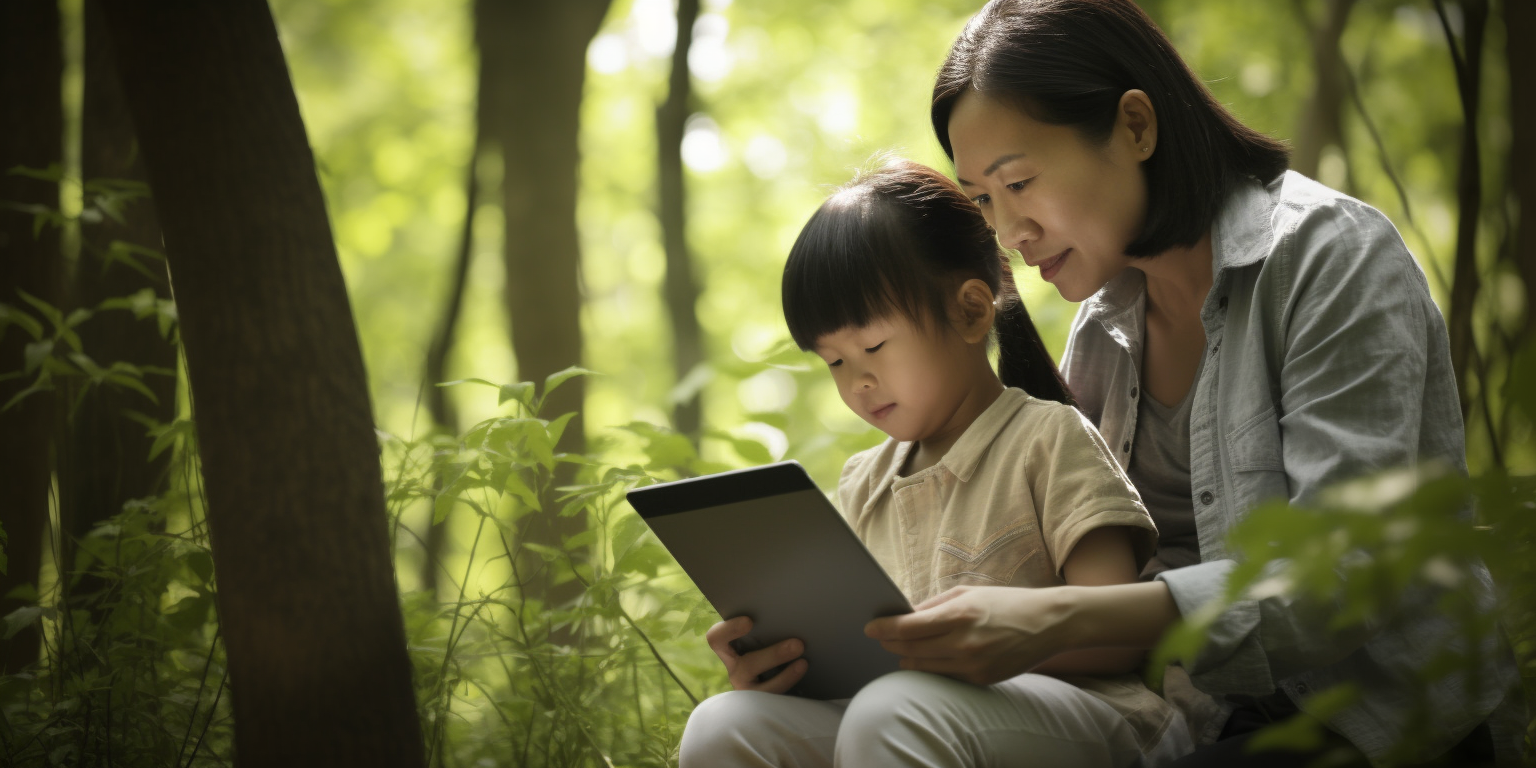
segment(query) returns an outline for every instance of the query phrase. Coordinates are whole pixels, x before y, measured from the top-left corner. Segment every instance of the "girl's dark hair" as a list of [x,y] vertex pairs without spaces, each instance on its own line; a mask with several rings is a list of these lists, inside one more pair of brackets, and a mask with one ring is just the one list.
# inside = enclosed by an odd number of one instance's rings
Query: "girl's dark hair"
[[1163,33],[1132,0],[992,0],[972,18],[953,45],[937,76],[930,114],[940,144],[953,160],[948,126],[955,103],[966,91],[978,92],[1007,103],[1043,123],[1073,126],[1089,141],[1105,142],[1116,123],[1119,101],[1126,91],[1139,88],[1149,96],[1158,121],[1157,151],[1142,164],[1148,185],[1148,204],[1143,231],[1125,250],[1129,256],[1152,256],[1175,246],[1191,247],[1208,231],[1226,194],[1246,175],[1268,183],[1287,169],[1289,150],[1284,144],[1244,126],[1220,104],[1188,68]]
[[1006,253],[1000,249],[979,208],[949,178],[929,167],[894,158],[875,171],[861,174],[828,199],[809,219],[790,251],[782,282],[783,311],[792,337],[802,350],[810,350],[823,335],[852,326],[861,326],[899,312],[923,329],[948,320],[950,292],[971,277],[985,281],[999,301],[995,325],[999,347],[999,375],[1005,386],[1020,387],[1034,397],[1072,404],[1071,394],[1020,300]]

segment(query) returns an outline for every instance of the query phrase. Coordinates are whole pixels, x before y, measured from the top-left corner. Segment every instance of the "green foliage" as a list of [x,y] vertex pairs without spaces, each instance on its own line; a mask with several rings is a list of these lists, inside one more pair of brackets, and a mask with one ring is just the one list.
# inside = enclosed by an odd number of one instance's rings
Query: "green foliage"
[[201,504],[182,490],[157,498],[132,501],[79,542],[76,559],[53,594],[32,594],[39,602],[3,617],[7,638],[29,624],[42,624],[46,657],[41,667],[0,678],[0,764],[38,766],[88,765],[107,760],[114,766],[191,766],[225,764],[232,737],[223,645],[218,640],[212,558],[199,512]]
[[[1422,755],[1417,737],[1441,713],[1429,686],[1454,675],[1473,693],[1495,683],[1481,676],[1487,650],[1503,639],[1513,644],[1527,680],[1536,672],[1536,617],[1532,611],[1536,573],[1536,514],[1536,477],[1489,472],[1475,478],[1431,469],[1419,472],[1395,471],[1336,487],[1308,507],[1274,501],[1252,511],[1229,533],[1228,544],[1239,564],[1230,577],[1224,599],[1207,605],[1172,631],[1153,655],[1153,671],[1173,660],[1192,662],[1205,646],[1207,629],[1224,608],[1241,601],[1278,600],[1315,622],[1318,631],[1344,645],[1408,612],[1430,610],[1454,620],[1459,650],[1446,641],[1419,673],[1405,740],[1394,746],[1392,762],[1409,763]],[[1322,736],[1314,720],[1300,716],[1265,730],[1254,744],[1306,748]],[[1308,703],[1316,717],[1347,707],[1357,694],[1352,687],[1342,686],[1313,694]],[[1495,595],[1476,573],[1485,564],[1500,588]],[[1477,523],[1468,518],[1471,508],[1477,511]]]
[[[623,429],[645,441],[645,463],[612,467],[595,458],[553,451],[573,413],[547,420],[538,411],[549,391],[581,370],[551,375],[540,392],[532,383],[500,385],[484,380],[463,380],[495,389],[512,414],[481,421],[454,440],[436,435],[416,442],[385,436],[390,510],[397,530],[406,530],[412,507],[431,506],[430,526],[474,522],[469,548],[451,570],[453,597],[440,602],[429,593],[406,591],[402,600],[431,764],[460,765],[482,760],[523,765],[670,765],[688,712],[699,699],[724,687],[723,672],[700,636],[718,617],[621,497],[626,489],[668,476],[715,470],[684,437],[663,428],[634,422]],[[559,529],[535,524],[539,518],[581,518],[586,524],[554,541],[536,541],[528,532]],[[556,604],[545,600],[544,583],[578,585],[573,598]],[[576,468],[574,482],[557,486],[564,465]],[[765,447],[743,441],[742,452],[761,455]]]

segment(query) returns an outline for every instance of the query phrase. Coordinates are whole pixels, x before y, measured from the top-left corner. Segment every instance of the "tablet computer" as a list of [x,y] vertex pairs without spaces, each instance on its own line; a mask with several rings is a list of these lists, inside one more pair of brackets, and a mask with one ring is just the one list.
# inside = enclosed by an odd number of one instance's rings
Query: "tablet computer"
[[737,642],[737,652],[745,652],[790,638],[801,638],[809,670],[790,693],[814,699],[847,699],[876,677],[898,669],[899,658],[865,635],[862,628],[873,618],[912,612],[908,600],[797,461],[785,462],[638,488],[627,492],[627,499],[722,617],[750,616],[755,624],[751,633]]

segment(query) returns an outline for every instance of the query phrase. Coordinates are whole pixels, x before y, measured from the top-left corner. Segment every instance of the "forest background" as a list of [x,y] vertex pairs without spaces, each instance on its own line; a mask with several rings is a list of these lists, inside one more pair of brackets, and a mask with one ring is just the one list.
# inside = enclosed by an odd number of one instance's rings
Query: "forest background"
[[[820,366],[788,345],[776,289],[785,254],[807,215],[876,153],[891,150],[947,170],[926,118],[933,71],[978,2],[572,0],[564,3],[273,0],[158,15],[144,3],[12,2],[0,26],[0,168],[0,481],[6,553],[0,753],[12,765],[254,764],[667,765],[691,704],[727,686],[701,631],[718,618],[620,498],[627,486],[793,457],[830,493],[845,456],[883,437],[845,409]],[[1261,510],[1244,540],[1255,565],[1282,555],[1297,563],[1287,586],[1335,599],[1341,622],[1369,621],[1426,585],[1465,609],[1467,557],[1485,559],[1504,589],[1498,613],[1457,609],[1469,632],[1505,632],[1534,678],[1531,558],[1535,339],[1536,227],[1520,224],[1533,193],[1530,104],[1536,65],[1517,41],[1536,33],[1530,2],[1306,0],[1267,3],[1142,2],[1216,96],[1250,126],[1293,143],[1293,168],[1377,206],[1396,222],[1447,316],[1467,420],[1470,481],[1389,478],[1329,502],[1331,511]],[[1060,355],[1074,308],[1022,267],[1021,291],[1053,354]],[[1340,588],[1338,556],[1356,547],[1378,554],[1369,572]],[[1476,529],[1449,515],[1470,493],[1480,500]],[[1448,655],[1425,682],[1473,666]],[[1194,652],[1197,623],[1178,639],[1167,652]],[[284,234],[289,218],[310,222],[309,238]],[[1299,725],[1277,739],[1315,738]]]

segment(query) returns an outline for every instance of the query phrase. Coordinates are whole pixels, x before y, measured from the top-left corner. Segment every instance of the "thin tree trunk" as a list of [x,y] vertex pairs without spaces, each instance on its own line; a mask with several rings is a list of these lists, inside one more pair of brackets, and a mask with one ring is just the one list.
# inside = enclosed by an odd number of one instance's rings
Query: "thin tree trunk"
[[[463,227],[447,302],[427,352],[425,382],[428,409],[436,427],[451,435],[458,435],[460,429],[457,416],[445,390],[436,385],[446,380],[446,361],[453,344],[457,325],[462,311],[463,299],[473,252],[473,229],[475,212],[479,203],[477,166],[480,154],[483,119],[477,106],[476,134],[465,173],[466,208]],[[424,540],[425,555],[420,572],[423,589],[435,596],[446,537],[446,519],[436,524],[429,520]],[[442,482],[439,477],[435,482],[440,491]]]
[[1325,0],[1322,18],[1314,23],[1306,11],[1306,0],[1294,0],[1296,11],[1309,35],[1314,71],[1314,88],[1300,119],[1295,150],[1292,156],[1292,168],[1309,177],[1318,177],[1323,152],[1330,145],[1343,150],[1345,145],[1342,117],[1346,90],[1344,61],[1340,42],[1356,0]]
[[1509,103],[1511,136],[1509,181],[1519,209],[1519,216],[1512,255],[1525,288],[1524,339],[1536,339],[1536,149],[1532,145],[1532,137],[1536,137],[1536,105],[1530,97],[1536,90],[1536,53],[1529,41],[1536,39],[1536,4],[1527,0],[1506,0],[1503,4],[1510,94]]
[[[61,257],[57,226],[47,225],[34,236],[34,214],[12,206],[60,207],[58,185],[7,173],[18,166],[41,169],[63,161],[61,79],[63,60],[58,6],[51,0],[11,0],[0,4],[0,110],[5,116],[0,119],[0,302],[36,315],[17,293],[18,289],[57,305]],[[0,575],[0,616],[34,601],[3,598],[17,586],[38,583],[44,533],[47,527],[50,480],[50,440],[54,419],[54,399],[48,391],[32,395],[0,415],[0,525],[9,539],[4,548],[9,562],[5,573]],[[33,624],[0,643],[0,673],[16,673],[38,659],[40,637]],[[35,340],[19,326],[0,329],[0,374],[22,371],[25,346]],[[31,385],[33,376],[0,380],[0,406]]]
[[[659,209],[666,261],[665,295],[673,331],[675,381],[682,382],[703,359],[701,332],[695,309],[699,296],[686,236],[686,188],[681,149],[691,98],[688,55],[700,5],[699,0],[678,0],[676,45],[673,52],[667,100],[658,108],[656,117],[658,150]],[[697,438],[702,425],[700,395],[694,392],[685,400],[675,403],[673,420],[676,430]]]
[[263,0],[204,0],[167,4],[153,0],[115,0],[105,5],[117,60],[157,201],[180,315],[206,487],[222,629],[227,648],[238,763],[248,766],[422,766],[423,750],[388,542],[381,471],[362,358],[312,156],[269,9]]
[[[82,538],[98,523],[121,511],[124,501],[158,494],[162,490],[171,453],[147,460],[151,444],[143,425],[123,415],[129,408],[167,424],[176,417],[176,377],[147,373],[142,382],[156,395],[156,403],[132,391],[97,387],[77,407],[58,453],[61,520],[65,531],[62,562],[74,563],[72,541]],[[82,176],[87,180],[110,178],[148,183],[130,117],[117,76],[99,0],[87,0],[84,5],[86,50],[82,137]],[[163,262],[140,258],[152,277],[120,263],[110,264],[104,259],[114,240],[159,251],[162,246],[158,219],[152,199],[140,199],[124,210],[122,222],[109,217],[82,228],[82,263],[76,271],[70,305],[91,309],[106,298],[126,296],[147,288],[163,299],[171,295]],[[175,371],[177,349],[161,335],[153,319],[137,320],[121,312],[98,315],[78,328],[86,354],[103,367],[117,361]],[[82,576],[75,594],[83,596],[100,588],[96,579]]]
[[[502,184],[505,227],[506,300],[519,379],[541,383],[551,374],[582,362],[580,250],[575,216],[580,160],[578,141],[587,46],[600,27],[609,0],[571,0],[559,3],[534,3],[517,0],[477,0],[476,31],[487,124],[505,163]],[[586,528],[586,515],[559,518],[552,493],[542,514],[527,515],[518,522],[522,540],[554,546]],[[570,412],[579,414],[567,425],[557,451],[582,451],[584,384],[579,377],[567,383],[546,400],[542,417],[551,418]],[[527,557],[523,573],[532,575],[523,590],[552,607],[566,604],[583,593],[578,581],[556,577],[539,557]],[[562,465],[555,486],[570,481],[568,465]],[[555,632],[554,643],[574,642],[568,631]]]
[[[1469,414],[1472,401],[1468,389],[1468,374],[1477,352],[1473,326],[1473,308],[1481,286],[1477,265],[1476,237],[1481,211],[1481,180],[1478,133],[1478,119],[1483,41],[1488,12],[1487,0],[1464,0],[1460,4],[1463,20],[1463,36],[1459,46],[1445,11],[1443,0],[1436,0],[1435,6],[1439,14],[1454,64],[1463,112],[1463,123],[1457,190],[1459,215],[1448,327],[1453,367],[1457,378],[1464,418]],[[1486,391],[1488,381],[1480,381],[1478,385]]]

